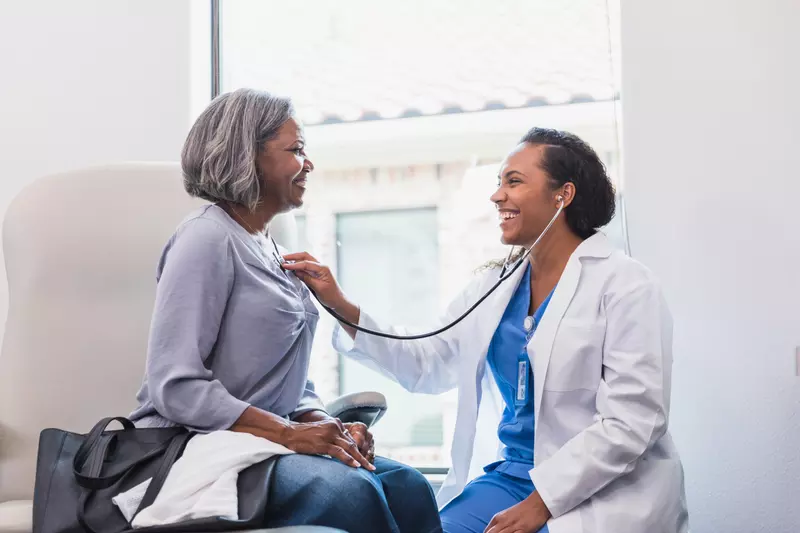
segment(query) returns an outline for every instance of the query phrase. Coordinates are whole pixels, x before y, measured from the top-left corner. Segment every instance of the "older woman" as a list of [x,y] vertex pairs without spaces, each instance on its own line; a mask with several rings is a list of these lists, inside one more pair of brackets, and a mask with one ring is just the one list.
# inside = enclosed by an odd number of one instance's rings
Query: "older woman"
[[281,250],[269,235],[270,221],[278,214],[301,206],[313,164],[306,154],[303,127],[294,117],[290,101],[261,91],[243,89],[217,97],[199,117],[188,135],[182,154],[184,185],[189,194],[212,202],[189,215],[168,242],[158,265],[156,302],[152,322],[145,379],[138,396],[139,406],[130,417],[141,427],[180,425],[199,432],[226,430],[247,432],[281,444],[299,453],[278,459],[265,527],[304,524],[338,527],[352,533],[427,533],[441,530],[432,490],[418,472],[386,459],[373,457],[372,437],[363,424],[343,424],[327,415],[306,374],[318,315],[307,288],[291,273],[281,269]]

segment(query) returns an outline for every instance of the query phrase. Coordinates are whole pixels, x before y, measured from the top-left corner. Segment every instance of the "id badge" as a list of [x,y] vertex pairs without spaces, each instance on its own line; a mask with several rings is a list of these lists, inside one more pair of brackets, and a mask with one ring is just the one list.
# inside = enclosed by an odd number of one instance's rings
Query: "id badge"
[[515,401],[515,406],[523,406],[527,403],[529,386],[529,361],[525,354],[521,354],[518,358],[517,363],[517,383]]

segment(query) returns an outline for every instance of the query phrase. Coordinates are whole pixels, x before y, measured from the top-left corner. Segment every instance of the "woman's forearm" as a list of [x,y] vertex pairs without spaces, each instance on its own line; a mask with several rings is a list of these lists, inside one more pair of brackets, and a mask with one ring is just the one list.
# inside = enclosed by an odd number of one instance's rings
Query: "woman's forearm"
[[321,410],[311,410],[301,415],[294,419],[294,422],[305,423],[324,421],[332,418],[329,414]]
[[230,428],[231,431],[249,433],[283,445],[288,439],[288,435],[291,428],[291,422],[284,418],[251,406],[246,409],[235,423]]

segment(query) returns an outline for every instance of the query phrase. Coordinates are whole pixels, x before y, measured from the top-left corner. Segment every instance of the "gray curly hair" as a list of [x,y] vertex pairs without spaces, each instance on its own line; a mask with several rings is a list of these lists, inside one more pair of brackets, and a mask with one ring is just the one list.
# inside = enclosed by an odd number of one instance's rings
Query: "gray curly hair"
[[192,196],[201,198],[212,202],[225,201],[243,205],[252,211],[256,209],[261,199],[261,184],[256,164],[256,159],[265,142],[274,137],[281,126],[294,115],[294,110],[291,101],[287,98],[275,96],[267,92],[253,89],[239,89],[216,97],[195,122],[188,135],[181,154],[181,164],[185,191]]

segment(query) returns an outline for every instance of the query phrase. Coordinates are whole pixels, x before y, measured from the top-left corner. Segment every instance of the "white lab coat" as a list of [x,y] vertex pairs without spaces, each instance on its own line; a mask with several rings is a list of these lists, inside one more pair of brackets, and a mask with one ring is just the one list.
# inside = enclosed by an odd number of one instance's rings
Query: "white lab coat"
[[[528,349],[533,371],[535,414],[534,468],[529,475],[553,517],[547,524],[551,533],[684,533],[689,531],[682,465],[667,429],[672,365],[672,321],[656,280],[646,268],[611,246],[606,237],[600,233],[584,241],[571,256]],[[333,334],[336,349],[397,381],[409,391],[436,394],[458,387],[458,409],[451,455],[452,467],[437,497],[441,507],[458,495],[470,480],[483,473],[484,466],[500,458],[501,445],[496,434],[504,403],[485,361],[489,344],[525,268],[521,268],[459,325],[436,337],[414,341],[392,340],[358,333],[354,342],[339,329]],[[496,282],[499,272],[496,268],[476,278],[450,306],[441,320],[445,324],[461,314]],[[361,326],[403,334],[407,331],[378,324],[362,310]]]

